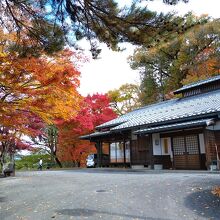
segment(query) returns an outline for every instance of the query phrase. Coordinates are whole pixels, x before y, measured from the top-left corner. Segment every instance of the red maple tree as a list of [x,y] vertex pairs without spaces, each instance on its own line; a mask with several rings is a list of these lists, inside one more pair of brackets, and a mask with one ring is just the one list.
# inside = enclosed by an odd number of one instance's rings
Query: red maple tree
[[58,143],[58,154],[61,161],[77,162],[81,161],[81,165],[88,153],[96,152],[95,146],[88,141],[78,139],[80,136],[86,134],[90,133],[94,131],[96,126],[112,119],[116,118],[116,113],[110,108],[109,103],[109,98],[106,96],[108,95],[96,94],[93,95],[89,95],[82,100],[81,105],[81,109],[78,113],[76,117],[75,117],[70,120],[65,121],[61,120],[57,120],[56,124],[58,128],[59,132]]

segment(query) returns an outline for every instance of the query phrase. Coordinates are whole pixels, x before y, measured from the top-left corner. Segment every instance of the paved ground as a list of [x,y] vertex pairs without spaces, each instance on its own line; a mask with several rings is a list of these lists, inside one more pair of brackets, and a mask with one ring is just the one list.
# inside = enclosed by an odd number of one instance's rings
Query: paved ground
[[61,220],[70,219],[78,220],[84,219],[95,220],[99,219],[128,220],[171,220],[220,219],[220,203],[219,198],[211,194],[211,188],[216,185],[220,185],[220,174],[210,174],[201,172],[179,172],[175,173],[169,172],[114,172],[110,170],[88,169],[83,170],[55,171],[18,172],[16,177],[8,178],[0,178],[0,220],[40,220],[57,219]]

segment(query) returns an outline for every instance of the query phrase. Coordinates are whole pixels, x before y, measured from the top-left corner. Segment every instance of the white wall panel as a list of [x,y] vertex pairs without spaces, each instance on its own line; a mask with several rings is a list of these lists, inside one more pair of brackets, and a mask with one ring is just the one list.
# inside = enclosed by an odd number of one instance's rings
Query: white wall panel
[[199,139],[200,151],[201,154],[207,153],[205,152],[205,148],[204,135],[203,134],[199,134]]
[[153,148],[153,154],[156,155],[162,155],[162,150],[160,142],[160,134],[158,133],[154,133],[153,135],[152,133]]

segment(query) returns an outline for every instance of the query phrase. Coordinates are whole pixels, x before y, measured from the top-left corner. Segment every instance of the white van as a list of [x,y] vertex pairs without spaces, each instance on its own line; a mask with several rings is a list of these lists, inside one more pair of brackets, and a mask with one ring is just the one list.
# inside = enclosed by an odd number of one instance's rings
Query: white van
[[[97,154],[90,154],[87,156],[86,163],[87,168],[94,167],[94,168],[96,167],[98,162],[97,158]],[[102,157],[102,166],[109,166],[109,155],[103,154]]]

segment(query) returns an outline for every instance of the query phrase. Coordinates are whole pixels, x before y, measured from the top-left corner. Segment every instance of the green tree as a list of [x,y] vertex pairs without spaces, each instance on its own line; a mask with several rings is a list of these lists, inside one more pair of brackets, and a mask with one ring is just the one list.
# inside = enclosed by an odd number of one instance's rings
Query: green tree
[[[130,59],[131,66],[135,69],[139,69],[142,77],[142,91],[147,91],[149,85],[145,83],[145,79],[154,78],[154,90],[159,92],[158,93],[154,100],[161,99],[166,99],[170,97],[170,92],[182,86],[184,79],[194,70],[200,65],[210,59],[214,57],[219,61],[219,56],[220,24],[219,20],[211,20],[206,17],[197,18],[189,14],[184,17],[192,28],[183,34],[176,37],[175,35],[167,41],[161,40],[158,45],[151,47],[142,46],[141,48],[138,48]],[[216,64],[214,71],[218,72],[220,66]],[[144,101],[144,104],[152,102],[151,98]],[[194,25],[198,23],[204,23],[200,25]]]
[[51,158],[51,162],[55,162],[60,166],[58,167],[62,168],[62,164],[59,159],[57,155],[58,143],[58,128],[54,125],[49,125],[44,128],[44,132],[40,135],[37,137],[32,139],[34,143],[38,145],[38,147],[43,149],[47,151]]
[[63,50],[65,45],[65,32],[57,25],[43,19],[40,19],[36,21],[35,20],[31,23],[32,27],[29,31],[25,30],[21,31],[20,36],[15,36],[17,37],[17,41],[12,44],[12,42],[9,46],[9,51],[12,52],[18,52],[20,56],[25,57],[31,55],[37,57],[35,56],[40,56],[43,52],[47,54],[48,55],[53,55],[57,52]]
[[111,90],[108,93],[108,95],[110,99],[111,106],[117,114],[121,115],[131,111],[139,107],[140,107],[140,90],[139,85],[133,84],[123,84],[119,89]]
[[140,101],[142,105],[145,105],[157,102],[161,98],[159,94],[159,89],[156,81],[152,74],[148,73],[147,75],[143,73],[143,75],[141,72],[141,77],[140,94]]
[[[157,14],[149,10],[145,7],[143,8],[138,6],[139,0],[135,0],[131,6],[120,8],[115,0],[35,0],[37,1],[27,0],[23,1],[17,0],[0,0],[1,25],[9,31],[16,31],[19,35],[25,35],[24,39],[30,37],[29,44],[33,41],[47,50],[52,35],[55,37],[60,36],[59,26],[67,38],[73,42],[84,37],[90,41],[92,54],[95,58],[100,51],[97,46],[95,39],[105,43],[114,50],[118,50],[118,42],[128,41],[139,45],[151,43],[153,41],[157,42],[158,38],[168,38],[169,33],[174,33],[191,27],[186,25],[184,20],[171,14]],[[163,2],[167,4],[175,4],[180,0],[164,0]],[[51,45],[48,50],[51,51]],[[187,0],[182,1],[187,2]]]

